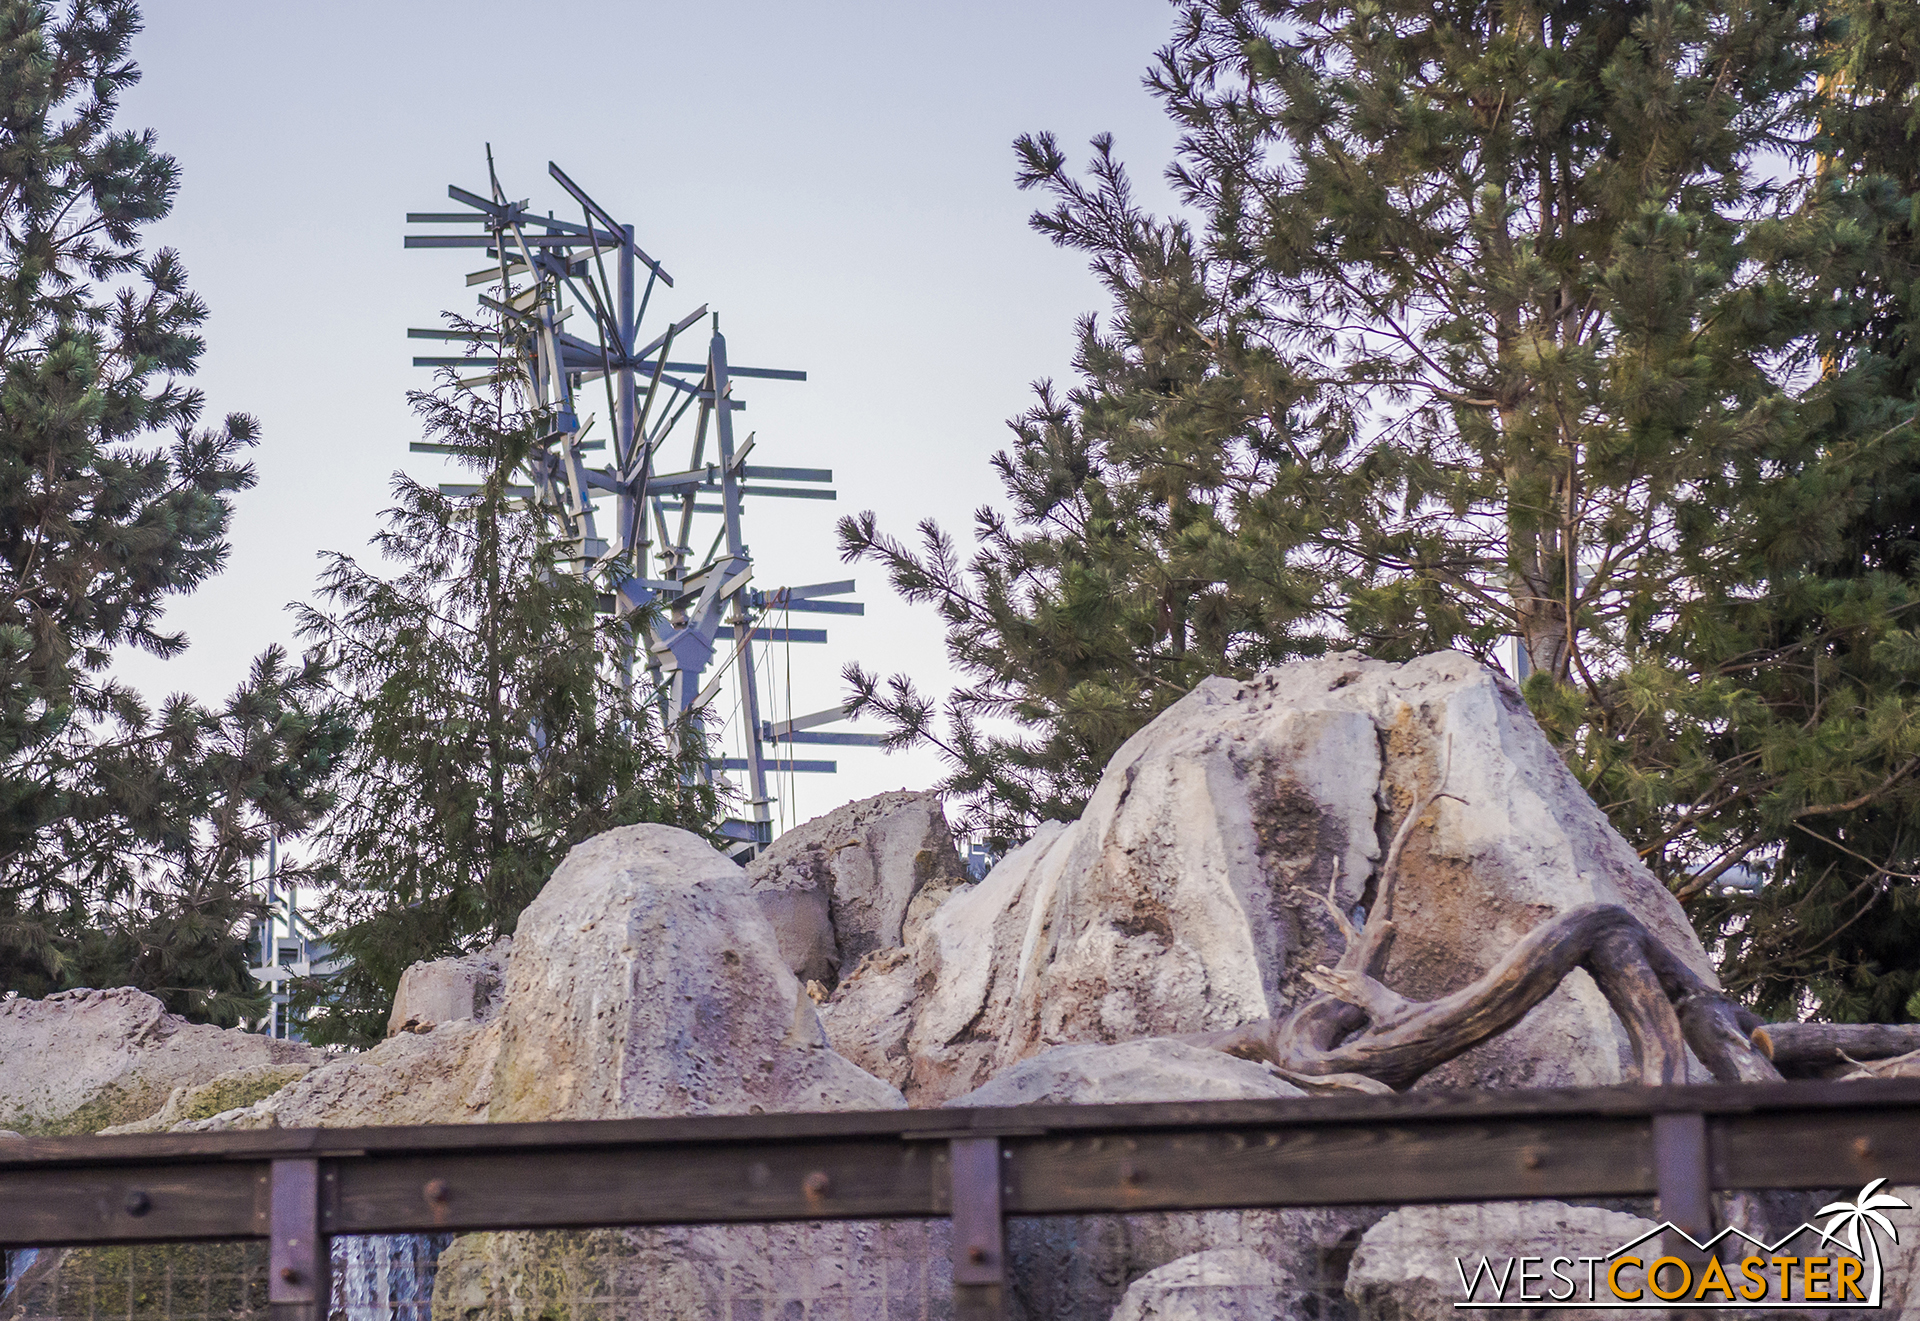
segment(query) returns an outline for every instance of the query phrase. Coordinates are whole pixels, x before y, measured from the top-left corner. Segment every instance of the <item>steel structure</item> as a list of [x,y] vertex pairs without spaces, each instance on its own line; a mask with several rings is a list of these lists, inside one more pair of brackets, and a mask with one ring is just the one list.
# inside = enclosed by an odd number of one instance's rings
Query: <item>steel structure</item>
[[[836,762],[794,758],[792,745],[874,746],[879,736],[818,730],[846,716],[840,707],[776,723],[762,718],[754,643],[825,643],[826,630],[765,626],[772,613],[863,614],[850,580],[762,591],[742,529],[743,500],[748,496],[833,500],[831,469],[750,465],[755,437],[737,441],[733,415],[747,406],[734,392],[741,379],[804,381],[805,372],[733,365],[718,319],[704,304],[640,339],[655,294],[675,287],[665,268],[636,243],[634,226],[618,222],[553,163],[548,173],[580,209],[579,221],[534,213],[526,200],[508,201],[488,152],[489,197],[449,186],[461,212],[408,214],[408,224],[480,226],[480,234],[408,234],[407,248],[485,249],[491,265],[467,276],[467,285],[489,287],[478,296],[485,328],[414,328],[409,337],[466,343],[462,356],[417,356],[416,367],[486,369],[457,381],[463,388],[515,388],[544,429],[515,492],[546,517],[564,551],[562,565],[598,582],[614,616],[637,623],[634,640],[663,719],[685,719],[710,742],[723,731],[712,710],[730,678],[737,688],[744,757],[715,757],[714,772],[743,772],[747,819],[726,822],[726,833],[749,852],[771,842],[770,772],[834,772]],[[674,441],[687,446],[685,466],[663,471],[660,457]],[[603,403],[608,422],[597,439],[582,412]],[[706,322],[704,355],[684,353]],[[625,682],[637,681],[632,653],[623,664]],[[478,488],[447,483],[441,490],[462,495]],[[444,452],[447,447],[415,442],[415,451]],[[597,466],[586,456],[595,450],[611,458]]]

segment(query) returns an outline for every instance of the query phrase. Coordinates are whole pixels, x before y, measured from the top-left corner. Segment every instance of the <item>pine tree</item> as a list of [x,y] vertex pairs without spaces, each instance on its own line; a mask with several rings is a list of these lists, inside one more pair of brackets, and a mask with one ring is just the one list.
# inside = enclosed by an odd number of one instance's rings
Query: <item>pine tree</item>
[[[1912,488],[1911,390],[1890,368],[1911,296],[1899,248],[1911,196],[1911,43],[1892,10],[1856,5],[1853,46],[1808,3],[1343,4],[1186,4],[1149,80],[1185,133],[1170,177],[1184,208],[1173,220],[1146,214],[1104,139],[1084,184],[1045,134],[1020,140],[1021,183],[1053,195],[1036,228],[1090,258],[1116,303],[1109,324],[1083,323],[1072,393],[1045,391],[997,463],[1013,510],[978,514],[979,549],[965,569],[938,528],[916,550],[883,535],[870,515],[842,523],[843,553],[882,560],[906,594],[940,604],[954,660],[969,673],[944,729],[913,685],[849,670],[857,702],[893,718],[896,743],[938,739],[981,825],[1015,837],[1041,816],[1075,812],[1111,748],[1207,672],[1234,673],[1338,644],[1392,659],[1453,645],[1497,664],[1515,638],[1528,697],[1578,773],[1659,875],[1696,906],[1704,933],[1786,967],[1797,986],[1837,922],[1781,919],[1710,896],[1741,868],[1794,867],[1819,824],[1888,815],[1870,863],[1884,892],[1911,903],[1909,784],[1918,751],[1906,569],[1861,572],[1870,537]],[[1853,75],[1849,119],[1831,75],[1843,57],[1880,71]]]
[[135,985],[159,995],[172,1010],[231,1023],[260,1002],[245,959],[246,865],[273,832],[298,835],[329,805],[325,787],[344,734],[318,667],[268,652],[223,709],[174,696],[156,710],[111,675],[112,654],[124,647],[172,657],[187,641],[162,625],[167,600],[198,587],[223,565],[233,495],[255,481],[245,456],[257,429],[243,414],[201,430],[202,394],[185,386],[204,347],[197,329],[207,317],[175,252],[141,248],[141,230],[170,211],[179,171],[150,134],[114,128],[118,98],[139,76],[127,53],[141,20],[132,0],[77,0],[65,6],[0,1],[0,561],[8,580],[0,602],[0,988],[32,995],[75,985]]
[[626,626],[601,615],[595,586],[555,562],[542,525],[507,488],[541,427],[498,397],[448,391],[413,398],[431,441],[479,470],[485,480],[471,497],[448,497],[400,475],[376,550],[397,571],[388,577],[344,554],[329,555],[320,590],[323,604],[301,610],[301,632],[323,651],[354,714],[358,735],[342,780],[342,805],[318,842],[324,863],[336,880],[331,942],[348,965],[340,974],[296,987],[296,1012],[307,1012],[307,1039],[365,1044],[382,1038],[400,974],[413,962],[473,951],[509,934],[570,847],[599,831],[637,822],[663,822],[705,833],[717,816],[714,792],[694,775],[703,749],[662,725],[643,688],[622,682],[616,663]]
[[[1820,427],[1824,442],[1843,455],[1851,442],[1866,454],[1847,475],[1847,516],[1809,569],[1782,575],[1773,593],[1748,608],[1769,611],[1783,646],[1780,660],[1753,679],[1772,720],[1822,736],[1775,757],[1775,773],[1808,782],[1796,792],[1762,796],[1748,812],[1747,834],[1780,839],[1765,859],[1767,884],[1752,893],[1704,896],[1698,918],[1722,950],[1722,979],[1778,1015],[1817,1007],[1823,1016],[1853,1021],[1920,1020],[1920,780],[1920,745],[1913,694],[1920,677],[1920,452],[1913,417],[1920,400],[1920,344],[1908,328],[1920,317],[1920,228],[1914,224],[1913,198],[1920,193],[1920,14],[1912,6],[1850,0],[1827,9],[1833,38],[1817,168],[1823,185],[1873,242],[1859,245],[1857,260],[1836,272],[1834,302],[1849,309],[1822,342],[1822,371],[1837,383],[1852,380]],[[1829,778],[1830,766],[1843,766],[1851,779]]]

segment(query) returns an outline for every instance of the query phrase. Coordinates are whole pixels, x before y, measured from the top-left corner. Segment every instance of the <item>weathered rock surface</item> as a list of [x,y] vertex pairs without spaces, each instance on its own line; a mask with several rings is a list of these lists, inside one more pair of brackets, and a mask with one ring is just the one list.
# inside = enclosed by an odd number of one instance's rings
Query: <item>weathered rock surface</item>
[[[1360,1230],[1381,1214],[1367,1207],[1022,1218],[1009,1221],[1007,1238],[1016,1315],[1060,1321],[1105,1321],[1132,1296],[1128,1286],[1179,1260],[1212,1253],[1252,1253],[1294,1292],[1339,1293],[1341,1261]],[[947,1105],[1086,1104],[1297,1097],[1304,1094],[1257,1064],[1176,1041],[1146,1040],[1110,1046],[1072,1045],[1056,1047],[1020,1064]],[[1223,1286],[1213,1301],[1228,1308],[1234,1295]],[[1247,1314],[1265,1318],[1288,1314],[1268,1307]],[[1166,1317],[1207,1316],[1215,1313],[1167,1311]],[[1141,1295],[1141,1306],[1158,1297],[1151,1287]],[[1265,1275],[1247,1277],[1255,1286]]]
[[738,1321],[742,1318],[829,1318],[839,1321],[951,1318],[950,1236],[947,1220],[708,1226],[534,1234],[463,1235],[440,1258],[432,1305],[432,1321],[583,1321],[587,1318],[619,1318],[623,1321]]
[[[1277,668],[1244,683],[1211,678],[1128,741],[1114,757],[1081,819],[1043,828],[978,884],[939,906],[899,957],[872,957],[840,985],[823,1016],[833,1042],[854,1061],[901,1086],[915,1104],[938,1104],[1049,1046],[1223,1029],[1285,1012],[1309,993],[1299,971],[1336,960],[1341,940],[1319,897],[1331,891],[1344,910],[1370,903],[1388,841],[1412,807],[1423,806],[1406,846],[1395,893],[1398,933],[1385,981],[1401,994],[1428,1000],[1471,982],[1538,923],[1588,902],[1622,904],[1706,978],[1712,969],[1684,914],[1578,785],[1508,682],[1464,655],[1448,652],[1397,665],[1345,654]],[[1428,1076],[1432,1085],[1567,1086],[1618,1083],[1632,1058],[1625,1033],[1586,974],[1577,972],[1515,1028]]]
[[104,1129],[103,1134],[162,1132],[227,1113],[248,1108],[311,1073],[314,1067],[307,1064],[253,1065],[224,1074],[204,1084],[176,1087],[160,1110],[145,1119]]
[[966,880],[938,793],[893,791],[851,803],[787,832],[746,868],[754,896],[774,927],[786,965],[803,980],[818,980],[830,988],[870,952],[900,946],[910,914],[921,919],[932,905],[913,903],[924,887],[943,897]]
[[[578,845],[520,920],[509,966],[504,1013],[484,1030],[501,1033],[487,1117],[496,1121],[900,1107],[901,1094],[832,1051],[740,869],[686,831],[635,825]],[[530,1318],[572,1313],[578,1299],[620,1299],[622,1316],[693,1318],[778,1314],[789,1303],[831,1302],[838,1315],[885,1318],[905,1287],[899,1273],[944,1270],[946,1227],[878,1223],[633,1229],[585,1234],[513,1233],[463,1236],[440,1259],[434,1298],[436,1318]]]
[[1269,1321],[1294,1314],[1299,1292],[1289,1274],[1258,1251],[1242,1247],[1215,1248],[1177,1259],[1146,1274],[1129,1286],[1112,1321]]
[[328,1063],[253,1105],[177,1126],[184,1132],[233,1128],[293,1128],[474,1123],[486,1120],[500,1038],[499,1022],[482,1025],[469,1019],[445,1023],[425,1033],[408,1032],[387,1038],[372,1049]]
[[197,1024],[166,1012],[160,1000],[131,988],[67,991],[36,1000],[22,998],[0,1001],[0,1126],[32,1135],[87,1133],[145,1118],[165,1106],[176,1089],[197,1087],[240,1069],[320,1062],[320,1053],[304,1045],[242,1031]]
[[1070,1045],[1055,1047],[998,1075],[984,1085],[945,1103],[949,1106],[1007,1106],[1029,1104],[1113,1104],[1181,1100],[1232,1100],[1306,1097],[1306,1092],[1276,1076],[1268,1067],[1210,1049],[1164,1039],[1150,1039],[1110,1046]]
[[[1467,1260],[1469,1275],[1482,1257],[1490,1259],[1496,1274],[1508,1258],[1599,1257],[1656,1228],[1655,1222],[1620,1212],[1550,1201],[1402,1207],[1386,1216],[1362,1235],[1347,1276],[1346,1295],[1367,1321],[1440,1321],[1459,1317],[1454,1305],[1464,1299],[1458,1258]],[[1565,1293],[1566,1283],[1536,1277],[1528,1289],[1536,1297],[1548,1290]],[[1627,1321],[1659,1315],[1653,1310],[1623,1309],[1607,1313]],[[1483,1300],[1495,1297],[1495,1287],[1482,1276],[1478,1296]],[[1519,1299],[1519,1281],[1511,1279],[1506,1299]]]
[[520,919],[509,966],[501,1045],[488,1114],[495,1121],[901,1107],[897,1091],[829,1049],[813,1004],[789,969],[740,869],[694,835],[670,827],[640,824],[608,832],[576,846]]
[[483,1023],[496,1014],[502,1003],[506,964],[511,948],[510,937],[481,953],[413,964],[401,976],[389,1021],[388,1034],[427,1031],[442,1023],[468,1020]]

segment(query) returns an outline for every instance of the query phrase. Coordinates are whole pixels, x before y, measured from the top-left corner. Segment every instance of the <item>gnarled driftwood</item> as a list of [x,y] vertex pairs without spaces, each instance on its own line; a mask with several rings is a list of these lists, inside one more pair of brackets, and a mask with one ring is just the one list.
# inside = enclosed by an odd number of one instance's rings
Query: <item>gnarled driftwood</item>
[[1761,1018],[1714,989],[1653,935],[1632,913],[1616,905],[1588,905],[1565,912],[1528,933],[1494,968],[1466,987],[1430,1003],[1407,999],[1381,983],[1393,937],[1392,892],[1400,858],[1414,823],[1444,792],[1435,792],[1413,806],[1390,844],[1375,905],[1357,931],[1329,894],[1326,905],[1348,943],[1337,965],[1305,974],[1319,992],[1286,1016],[1185,1039],[1272,1064],[1286,1077],[1369,1090],[1403,1089],[1440,1065],[1513,1026],[1576,968],[1586,968],[1628,1031],[1642,1084],[1661,1085],[1684,1081],[1687,1044],[1720,1081],[1779,1080]]

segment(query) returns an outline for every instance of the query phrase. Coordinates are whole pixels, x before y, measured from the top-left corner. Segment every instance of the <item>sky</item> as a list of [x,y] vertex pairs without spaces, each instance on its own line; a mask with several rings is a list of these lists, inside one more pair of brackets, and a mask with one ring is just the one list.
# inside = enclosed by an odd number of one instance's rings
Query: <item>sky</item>
[[[244,411],[260,419],[259,485],[239,498],[226,572],[168,613],[193,643],[179,659],[124,658],[122,674],[153,696],[181,690],[217,701],[265,645],[293,643],[289,603],[310,597],[324,551],[363,554],[400,468],[428,481],[459,477],[406,447],[419,436],[405,393],[430,383],[405,332],[474,305],[462,278],[475,254],[402,249],[406,211],[449,210],[448,183],[484,193],[489,142],[509,196],[558,210],[571,204],[545,174],[552,159],[611,211],[676,278],[648,319],[708,304],[721,315],[733,363],[806,370],[806,383],[745,382],[756,463],[833,468],[837,503],[762,500],[748,505],[746,531],[764,587],[856,578],[865,617],[795,617],[795,626],[828,626],[829,644],[780,649],[772,714],[816,712],[843,700],[839,668],[850,659],[942,694],[954,683],[934,612],[898,601],[874,565],[842,566],[834,550],[833,519],[869,508],[897,535],[932,517],[971,546],[971,511],[1000,495],[989,461],[1041,378],[1070,381],[1075,319],[1107,302],[1080,255],[1055,248],[1026,224],[1042,197],[1017,191],[1011,142],[1019,132],[1052,130],[1077,162],[1093,134],[1110,131],[1152,203],[1177,134],[1140,81],[1173,21],[1167,0],[1035,0],[963,4],[615,2],[150,0],[134,53],[145,77],[123,102],[122,125],[152,128],[183,169],[177,205],[149,241],[177,248],[211,313],[200,374],[209,419]],[[783,825],[887,788],[927,788],[942,772],[933,753],[802,749],[838,761],[838,775],[790,776],[776,788]]]

